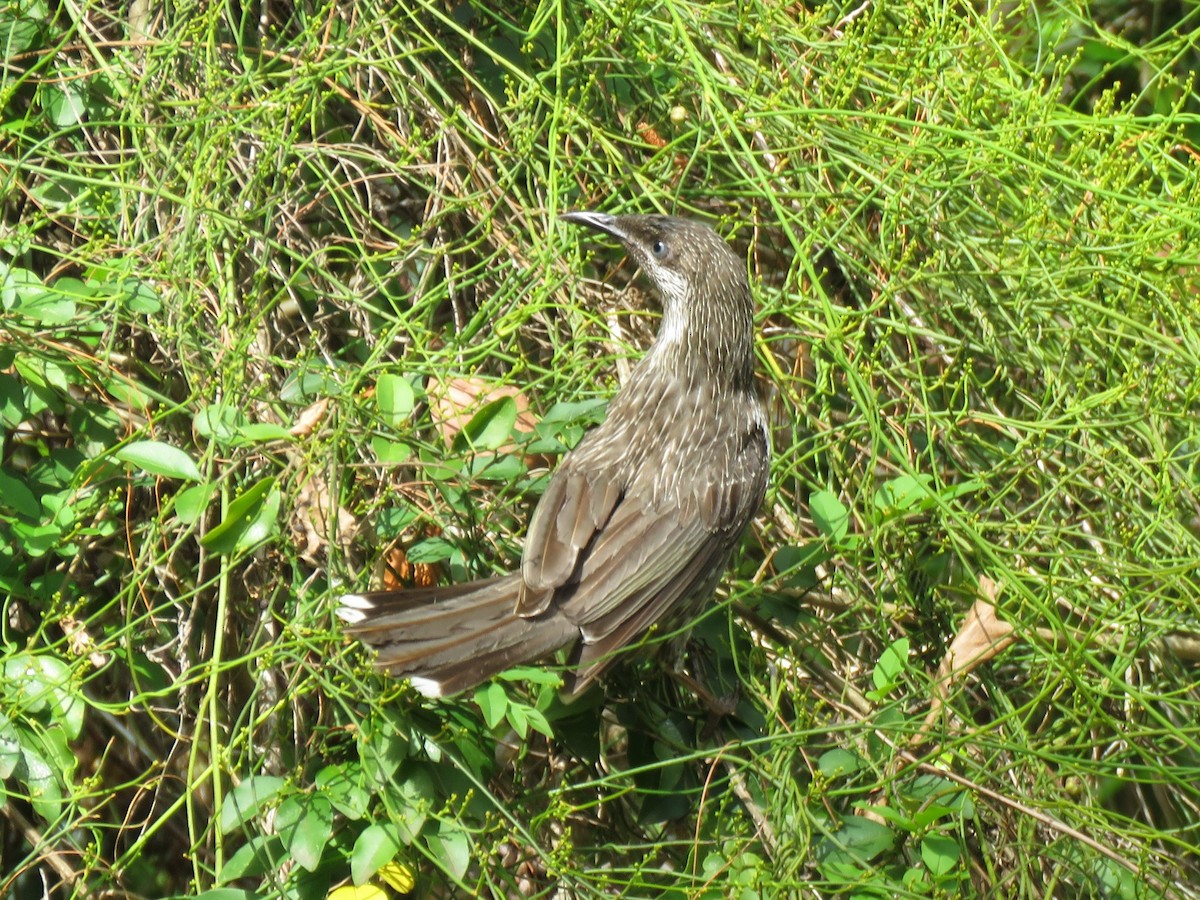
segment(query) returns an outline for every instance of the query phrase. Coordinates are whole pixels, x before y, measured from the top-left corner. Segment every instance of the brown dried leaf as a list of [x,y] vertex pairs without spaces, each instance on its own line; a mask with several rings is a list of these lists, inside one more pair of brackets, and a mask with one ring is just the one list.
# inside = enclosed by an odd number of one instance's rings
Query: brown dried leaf
[[[439,565],[420,563],[414,564],[409,562],[403,548],[396,546],[382,559],[380,567],[380,590],[402,590],[409,587],[432,587],[439,583]],[[424,533],[431,536],[440,533],[439,528],[427,528]]]
[[999,586],[985,575],[979,578],[980,596],[969,611],[939,666],[930,710],[917,737],[924,740],[933,722],[940,714],[951,685],[971,672],[974,668],[996,656],[1016,640],[1013,626],[999,618],[994,605]]
[[305,437],[310,435],[325,416],[330,402],[329,398],[322,398],[312,404],[302,411],[289,431],[292,436]]
[[[431,375],[426,384],[431,414],[437,428],[448,445],[452,444],[455,437],[479,410],[489,403],[504,397],[513,397],[518,411],[515,428],[526,433],[533,431],[537,421],[535,416],[530,412],[530,404],[526,396],[512,385],[499,384],[479,378],[471,377],[458,378],[443,382]],[[511,452],[516,448],[511,443],[498,449],[501,454]]]

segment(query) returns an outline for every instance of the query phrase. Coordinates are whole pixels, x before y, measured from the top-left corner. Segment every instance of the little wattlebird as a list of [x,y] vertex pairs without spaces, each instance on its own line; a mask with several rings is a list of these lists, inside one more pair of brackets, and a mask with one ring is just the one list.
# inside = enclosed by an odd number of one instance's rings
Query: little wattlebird
[[351,633],[378,652],[377,664],[394,675],[405,676],[426,696],[447,696],[475,686],[502,671],[570,647],[564,691],[577,695],[613,664],[622,649],[637,642],[658,622],[678,622],[712,595],[733,549],[764,498],[770,454],[766,417],[753,380],[753,303],[744,263],[712,229],[695,221],[658,215],[610,215],[572,211],[561,218],[616,237],[658,289],[664,313],[656,340],[611,402],[605,419],[563,458],[532,515],[518,572],[455,586],[346,594],[338,611]]

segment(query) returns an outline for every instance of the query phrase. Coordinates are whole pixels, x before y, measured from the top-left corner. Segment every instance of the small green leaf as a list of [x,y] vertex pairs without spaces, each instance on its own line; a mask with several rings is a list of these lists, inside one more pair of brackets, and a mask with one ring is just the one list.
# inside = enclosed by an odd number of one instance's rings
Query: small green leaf
[[494,729],[504,720],[509,704],[508,696],[502,685],[492,682],[476,688],[474,698],[479,707],[489,728]]
[[455,878],[460,879],[465,875],[470,862],[470,841],[468,835],[449,820],[443,820],[438,823],[438,829],[428,837],[427,842],[430,850],[445,870]]
[[5,779],[11,776],[21,759],[21,747],[10,720],[0,712],[0,779]]
[[174,509],[176,517],[183,523],[188,525],[195,524],[204,513],[216,490],[216,485],[208,482],[183,489],[176,494],[174,500]]
[[30,746],[23,746],[21,750],[21,758],[13,773],[15,778],[24,785],[28,792],[30,801],[36,813],[47,822],[55,822],[62,813],[63,799],[61,787],[50,764]]
[[218,553],[232,553],[245,550],[255,546],[271,534],[277,522],[282,499],[273,476],[259,481],[231,503],[222,521],[204,536],[201,542],[204,547]]
[[414,563],[430,564],[440,562],[453,556],[456,550],[455,546],[445,539],[440,537],[430,537],[415,544],[408,550],[406,555],[409,562]]
[[896,825],[902,831],[911,832],[916,830],[916,824],[911,816],[901,810],[882,804],[875,804],[864,802],[856,802],[855,807],[883,820]]
[[12,429],[26,419],[30,414],[24,399],[22,385],[19,379],[10,374],[0,372],[0,427],[7,429]]
[[464,474],[472,480],[506,482],[513,482],[527,471],[522,457],[515,453],[498,456],[490,454],[474,455],[470,456],[464,469]]
[[336,764],[324,767],[317,775],[315,781],[316,786],[336,809],[351,820],[359,820],[364,816],[369,805],[370,798],[361,783],[361,771],[357,765]]
[[863,762],[858,755],[844,749],[837,748],[828,751],[821,755],[818,762],[818,768],[826,777],[837,778],[856,772],[862,767]]
[[407,444],[389,439],[381,435],[373,435],[370,440],[371,447],[375,454],[377,461],[383,465],[398,465],[409,459],[412,454],[412,448]]
[[877,508],[886,514],[904,512],[916,506],[933,500],[929,486],[933,478],[928,473],[915,476],[905,474],[897,477],[886,483],[876,491],[874,502]]
[[510,725],[520,738],[524,739],[527,736],[529,727],[527,714],[528,708],[519,704],[510,704],[506,711],[506,716]]
[[921,852],[922,860],[929,871],[935,878],[944,876],[956,866],[962,854],[962,847],[958,842],[946,836],[938,834],[929,834],[921,841]]
[[910,645],[908,638],[899,638],[884,650],[872,672],[872,680],[876,690],[868,693],[868,697],[873,700],[879,700],[886,696],[899,684],[907,668]]
[[52,84],[41,85],[40,98],[43,106],[56,126],[64,128],[80,123],[86,109],[86,84],[81,80],[66,80]]
[[218,874],[217,882],[221,883],[243,878],[252,878],[280,866],[286,858],[281,839],[275,835],[258,834],[254,836],[228,859]]
[[890,828],[862,816],[852,816],[845,819],[841,827],[835,833],[821,839],[816,848],[815,854],[821,866],[836,864],[861,872],[879,855],[891,849],[895,843],[895,835]]
[[202,476],[195,462],[183,450],[159,441],[147,440],[133,442],[118,449],[114,455],[122,461],[139,468],[152,475],[195,481],[200,481]]
[[549,669],[530,666],[517,666],[498,674],[500,679],[512,682],[529,682],[541,685],[548,685],[558,688],[562,683],[561,675]]
[[414,521],[420,517],[420,510],[413,506],[397,506],[386,509],[380,512],[376,521],[376,532],[381,538],[392,539],[400,537]]
[[123,279],[120,286],[125,295],[125,302],[127,310],[132,313],[142,315],[152,315],[160,312],[162,304],[158,292],[149,284],[136,278],[128,277]]
[[523,707],[529,727],[548,737],[553,738],[554,736],[553,730],[545,715],[538,709],[526,706]]
[[238,442],[252,445],[277,441],[292,441],[296,438],[283,426],[273,423],[248,423],[238,428]]
[[342,386],[332,371],[314,366],[309,370],[295,372],[285,380],[280,390],[280,398],[283,402],[296,405],[305,405],[322,397],[335,397],[341,394]]
[[75,318],[77,309],[75,300],[88,298],[95,292],[78,279],[65,277],[59,279],[51,285],[44,287],[29,286],[21,294],[15,307],[15,311],[33,321],[49,326],[65,324]]
[[364,829],[355,842],[350,861],[352,879],[356,885],[362,885],[383,866],[394,858],[402,845],[394,827],[387,825],[373,824]]
[[13,692],[28,714],[48,713],[52,721],[62,726],[71,740],[77,738],[82,730],[85,706],[74,683],[71,669],[65,662],[47,653],[34,654],[18,653],[5,660],[3,666],[3,678],[5,683],[16,688]]
[[849,525],[849,512],[834,493],[823,490],[812,493],[809,503],[810,512],[817,527],[824,535],[836,543],[840,541],[846,535]]
[[40,519],[42,510],[37,498],[24,481],[5,472],[0,469],[0,508],[6,508],[35,521]]
[[392,719],[385,711],[373,726],[368,723],[363,727],[357,742],[363,773],[370,783],[383,784],[391,780],[402,763],[408,758],[410,745],[406,726]]
[[509,441],[518,415],[517,405],[511,396],[504,396],[487,404],[475,414],[458,435],[456,435],[453,444],[455,450],[465,452],[497,449]]
[[275,818],[275,828],[294,860],[301,866],[309,871],[315,871],[319,865],[332,833],[334,816],[332,805],[326,798],[319,795],[307,795],[303,797],[290,797],[282,803]]
[[383,419],[392,428],[398,428],[405,424],[411,415],[415,404],[415,396],[412,386],[408,380],[395,374],[383,374],[377,379],[374,397],[376,404]]
[[229,404],[220,403],[202,406],[193,416],[192,425],[194,432],[205,439],[213,441],[222,446],[230,446],[247,420],[242,412]]
[[276,776],[256,775],[244,780],[225,796],[220,815],[219,826],[221,833],[225,834],[253,819],[279,792],[286,784],[285,779]]
[[402,842],[407,845],[412,843],[421,831],[428,817],[428,811],[437,795],[432,778],[425,768],[415,768],[397,784],[399,796],[403,804],[401,808],[402,816],[394,821]]
[[9,10],[15,8],[11,6],[4,14],[0,14],[0,49],[5,57],[10,59],[41,43],[40,35],[41,29],[39,22],[32,18],[14,16]]

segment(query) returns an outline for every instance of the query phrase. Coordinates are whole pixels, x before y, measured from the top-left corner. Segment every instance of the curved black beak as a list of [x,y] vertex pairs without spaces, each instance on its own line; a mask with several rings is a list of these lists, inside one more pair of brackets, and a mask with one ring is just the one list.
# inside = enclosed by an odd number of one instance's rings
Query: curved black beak
[[588,227],[609,235],[622,241],[626,241],[628,237],[627,233],[618,225],[618,218],[611,215],[588,211],[570,211],[560,214],[559,218],[569,223]]

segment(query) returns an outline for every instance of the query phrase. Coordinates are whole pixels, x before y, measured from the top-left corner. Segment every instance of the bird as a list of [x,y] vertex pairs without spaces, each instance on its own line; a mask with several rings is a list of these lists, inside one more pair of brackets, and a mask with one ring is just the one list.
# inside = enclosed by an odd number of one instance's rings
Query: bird
[[709,226],[696,220],[671,216],[570,211],[559,218],[617,239],[658,292],[663,313],[656,337],[608,405],[606,417],[560,460],[529,521],[519,568],[508,574],[450,586],[343,594],[338,612],[347,632],[376,651],[376,666],[408,680],[426,697],[448,697],[477,686],[511,667],[537,662],[569,647],[561,694],[567,700],[583,692],[656,626],[682,624],[712,597],[734,549],[765,498],[771,449],[766,414],[755,384],[753,300],[744,260]]

